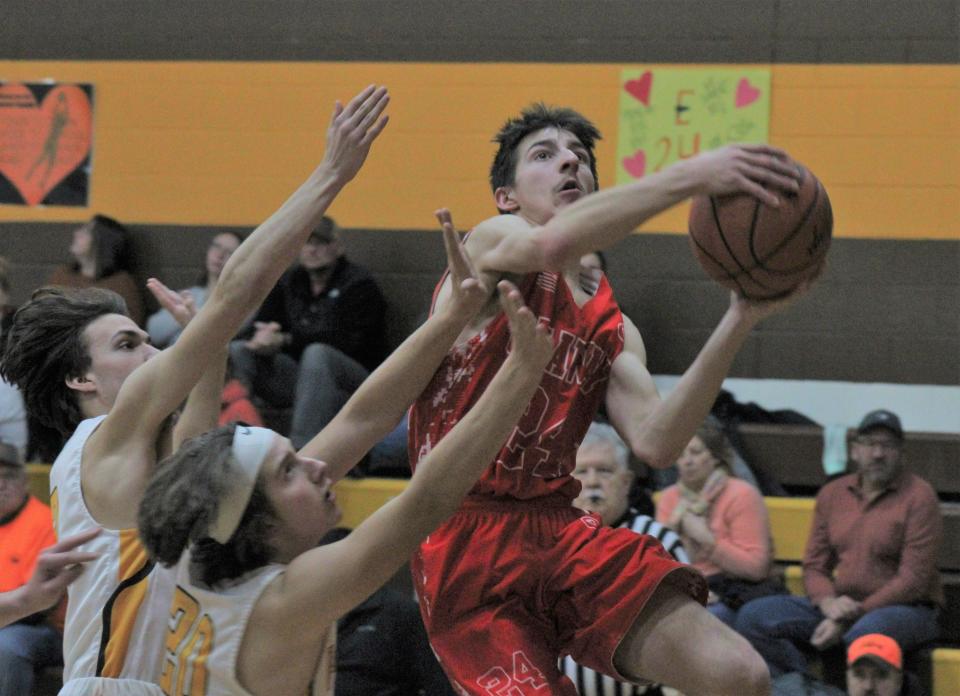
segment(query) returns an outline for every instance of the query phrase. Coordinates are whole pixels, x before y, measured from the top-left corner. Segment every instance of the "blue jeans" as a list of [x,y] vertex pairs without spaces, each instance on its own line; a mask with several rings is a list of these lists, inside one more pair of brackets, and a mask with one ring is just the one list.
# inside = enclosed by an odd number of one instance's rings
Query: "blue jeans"
[[284,352],[265,356],[254,354],[240,340],[230,343],[230,356],[235,374],[254,394],[275,408],[293,408],[289,437],[295,449],[299,449],[328,424],[369,374],[364,367],[334,347],[319,343],[309,344],[302,354],[299,363]]
[[715,602],[706,606],[707,610],[726,625],[732,628],[734,627],[738,611],[731,608],[722,602]]
[[13,624],[0,629],[0,696],[24,696],[32,693],[35,669],[62,664],[62,638],[58,631],[46,623],[32,624]]
[[[734,627],[741,635],[747,638],[768,664],[773,678],[790,671],[806,672],[806,659],[800,646],[810,648],[809,641],[815,629],[825,617],[806,597],[778,595],[756,599],[746,604],[739,610]],[[870,611],[854,622],[843,636],[843,642],[847,646],[858,637],[871,633],[882,633],[895,639],[905,653],[932,641],[937,638],[937,610],[933,607],[913,605],[890,605]]]

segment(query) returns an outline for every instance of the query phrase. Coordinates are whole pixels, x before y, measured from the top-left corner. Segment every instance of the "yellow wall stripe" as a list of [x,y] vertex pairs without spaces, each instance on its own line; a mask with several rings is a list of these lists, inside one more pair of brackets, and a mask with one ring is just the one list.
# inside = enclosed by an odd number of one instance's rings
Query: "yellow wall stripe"
[[[451,207],[460,226],[472,225],[494,212],[485,176],[494,149],[488,139],[506,117],[534,99],[572,105],[594,119],[608,138],[598,147],[602,184],[613,182],[620,64],[228,63],[194,62],[61,62],[0,61],[0,77],[7,80],[55,79],[96,84],[94,168],[90,209],[0,207],[0,221],[71,221],[100,210],[130,222],[196,225],[255,225],[271,212],[319,161],[332,101],[347,97],[369,82],[383,82],[392,89],[391,124],[357,181],[336,202],[332,212],[345,226],[394,229],[433,229],[432,211],[441,204]],[[838,237],[960,239],[960,66],[774,65],[770,141],[786,148],[815,171],[825,183],[833,200]],[[682,233],[686,226],[686,209],[680,208],[653,219],[645,229]]]

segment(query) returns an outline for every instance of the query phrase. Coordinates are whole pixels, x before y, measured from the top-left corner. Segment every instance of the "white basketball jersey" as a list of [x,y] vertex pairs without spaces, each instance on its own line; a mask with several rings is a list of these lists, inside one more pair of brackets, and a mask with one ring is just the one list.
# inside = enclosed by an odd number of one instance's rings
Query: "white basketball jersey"
[[164,696],[163,692],[156,684],[128,679],[117,679],[90,677],[83,677],[66,682],[57,695],[60,696]]
[[[100,557],[89,563],[80,577],[69,586],[63,645],[64,681],[87,677],[104,677],[154,682],[158,679],[166,617],[173,591],[173,571],[153,564],[139,540],[136,529],[120,530],[105,529],[100,535],[82,546],[80,550],[98,553]],[[82,452],[87,439],[106,416],[82,420],[55,461],[50,474],[51,505],[56,533],[60,539],[99,526],[86,507],[82,493],[80,467]]]
[[[257,569],[232,581],[218,583],[215,590],[194,584],[189,577],[190,554],[187,550],[177,565],[175,594],[167,628],[162,672],[159,684],[166,696],[248,696],[249,692],[244,689],[237,679],[237,659],[250,616],[263,591],[285,570],[286,565],[272,564]],[[312,696],[333,696],[336,640],[336,624],[332,623],[328,630],[311,690]]]

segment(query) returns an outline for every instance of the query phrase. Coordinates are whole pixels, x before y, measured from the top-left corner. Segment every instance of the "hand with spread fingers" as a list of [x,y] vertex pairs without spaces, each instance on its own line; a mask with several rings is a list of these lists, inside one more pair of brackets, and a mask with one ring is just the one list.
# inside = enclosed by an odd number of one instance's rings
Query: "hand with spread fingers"
[[389,95],[386,87],[370,85],[353,98],[345,107],[337,100],[328,129],[325,153],[320,168],[329,170],[340,184],[344,185],[353,179],[363,164],[373,142],[386,126],[389,117],[382,114],[389,103]]
[[519,360],[530,370],[543,370],[552,357],[555,349],[548,327],[537,319],[528,307],[524,305],[521,294],[514,284],[506,280],[501,280],[498,284],[499,298],[500,304],[508,319],[511,336],[508,360],[513,359]]
[[434,213],[441,225],[451,281],[451,295],[449,303],[449,310],[454,316],[473,317],[488,301],[490,293],[473,264],[453,225],[452,218],[449,209],[441,208]]
[[197,310],[192,293],[186,290],[179,292],[174,291],[156,278],[148,278],[147,283],[147,288],[155,298],[161,307],[169,312],[181,327],[185,327],[196,314]]
[[768,205],[775,207],[779,205],[776,189],[790,195],[799,191],[800,170],[786,152],[778,148],[761,144],[757,145],[730,145],[703,153],[688,161],[691,167],[696,165],[700,182],[698,193],[713,195],[744,193],[751,195]]

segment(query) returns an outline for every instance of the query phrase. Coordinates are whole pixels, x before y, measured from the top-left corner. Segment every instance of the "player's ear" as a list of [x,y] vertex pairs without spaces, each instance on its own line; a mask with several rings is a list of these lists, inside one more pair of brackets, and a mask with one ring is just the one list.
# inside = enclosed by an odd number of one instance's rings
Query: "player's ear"
[[65,378],[65,383],[67,387],[73,390],[81,392],[91,392],[96,391],[97,388],[95,382],[85,375],[70,377]]
[[496,208],[503,212],[514,212],[519,208],[519,204],[515,198],[512,186],[501,186],[496,189],[494,193]]

